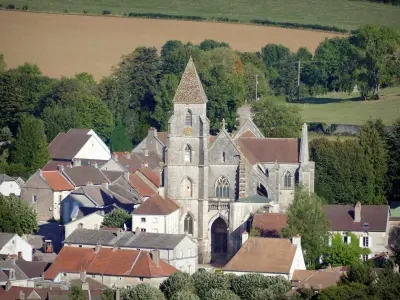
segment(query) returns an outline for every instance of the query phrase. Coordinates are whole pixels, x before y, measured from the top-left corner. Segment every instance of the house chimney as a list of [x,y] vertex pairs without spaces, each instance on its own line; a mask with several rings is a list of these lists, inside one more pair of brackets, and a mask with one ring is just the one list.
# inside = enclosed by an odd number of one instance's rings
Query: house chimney
[[99,253],[100,249],[101,249],[101,245],[99,244],[97,244],[95,248],[95,253]]
[[148,136],[153,136],[151,135],[156,136],[157,136],[157,129],[153,127],[149,128],[148,132]]
[[118,154],[113,153],[115,154],[113,154],[113,159],[116,161],[118,161]]
[[249,235],[247,231],[245,230],[242,234],[242,246],[248,239]]
[[358,201],[354,208],[354,222],[361,222],[361,203],[359,202]]
[[5,291],[9,291],[10,290],[12,285],[9,279],[8,279],[5,286]]
[[25,293],[21,290],[19,293],[19,300],[25,300]]
[[154,249],[156,250],[153,250],[150,254],[153,261],[156,265],[158,268],[159,266],[160,253],[158,249]]
[[131,159],[131,153],[130,152],[126,152],[125,155],[126,159]]
[[82,283],[85,283],[86,281],[86,271],[84,270],[80,270],[80,279]]
[[148,151],[149,150],[144,148],[143,151],[144,156],[148,156],[149,155]]
[[89,180],[89,182],[88,180],[86,185],[88,186],[92,186],[93,184],[93,182]]
[[58,165],[58,170],[62,173],[64,170],[64,165]]
[[292,244],[296,246],[301,246],[301,238],[300,234],[298,234],[293,237],[292,238]]
[[94,168],[98,168],[98,166],[97,162],[93,162],[95,163],[92,163],[92,165]]
[[117,300],[121,300],[120,292],[120,288],[116,288],[115,295],[115,299]]
[[141,165],[141,168],[147,168],[148,167],[148,163],[145,159]]
[[74,167],[81,166],[81,160],[77,158],[78,159],[74,159],[73,161],[73,165]]
[[18,260],[22,260],[23,259],[22,252],[23,251],[18,251]]
[[109,183],[105,181],[105,182],[102,183],[102,187],[107,190],[109,189]]

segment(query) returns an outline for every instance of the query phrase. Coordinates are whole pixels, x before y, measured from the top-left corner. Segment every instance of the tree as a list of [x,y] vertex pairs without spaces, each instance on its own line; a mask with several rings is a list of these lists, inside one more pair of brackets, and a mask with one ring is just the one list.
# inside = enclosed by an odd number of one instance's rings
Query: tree
[[331,245],[327,250],[324,256],[324,264],[330,264],[335,267],[336,266],[351,266],[359,262],[361,256],[370,254],[372,252],[368,249],[359,247],[359,238],[355,235],[351,233],[346,234],[350,240],[350,244],[345,244],[341,234],[337,233],[332,236],[332,241]]
[[282,231],[283,237],[290,238],[298,234],[301,234],[301,243],[306,263],[311,264],[316,263],[321,255],[324,253],[328,243],[328,228],[329,228],[327,216],[323,209],[323,200],[315,194],[308,192],[304,187],[298,187],[295,191],[294,201],[287,211],[287,226]]
[[230,283],[227,277],[221,274],[210,273],[205,271],[196,271],[192,276],[194,283],[197,295],[202,299],[206,298],[206,293],[212,289],[217,289],[226,290],[230,288]]
[[363,125],[361,127],[359,138],[360,144],[364,150],[367,161],[370,165],[372,170],[372,182],[371,187],[373,188],[374,200],[374,204],[382,204],[386,203],[385,194],[386,176],[388,169],[388,153],[386,141],[383,135],[384,127],[382,120],[377,120],[374,122],[370,120]]
[[43,122],[45,126],[45,131],[47,139],[49,143],[61,132],[65,132],[72,128],[78,127],[79,122],[78,119],[78,115],[77,111],[75,107],[63,107],[58,104],[52,104],[49,106],[45,107],[41,114],[40,118]]
[[376,282],[372,284],[370,289],[371,293],[374,297],[373,299],[382,299],[393,300],[400,299],[400,275],[398,272],[394,272],[392,268],[385,268],[384,270],[378,273]]
[[229,44],[228,44],[224,42],[218,42],[214,40],[205,40],[199,44],[200,51],[201,50],[205,51],[209,50],[222,47],[230,48]]
[[248,64],[244,64],[244,78],[246,93],[246,98],[247,102],[252,102],[256,100],[256,74],[257,76],[257,98],[263,99],[267,96],[269,88],[263,71],[259,69],[251,63],[246,63]]
[[71,288],[71,290],[68,296],[70,300],[85,300],[86,298],[86,297],[81,287],[80,287],[76,285],[72,285]]
[[114,290],[110,288],[105,288],[107,289],[104,289],[102,294],[101,297],[102,300],[114,300],[115,298],[115,294]]
[[44,130],[43,122],[31,116],[27,116],[22,119],[13,147],[13,151],[11,153],[11,161],[15,163],[24,165],[28,171],[33,172],[45,165],[50,158],[47,147],[46,137]]
[[142,283],[128,289],[122,289],[121,292],[121,298],[124,300],[164,300],[165,298],[161,291],[152,285]]
[[[347,285],[342,285],[329,287],[323,290],[312,299],[319,300],[355,300],[353,299],[362,300],[371,300],[369,293],[369,288],[364,285],[357,283],[351,283]],[[383,297],[378,299],[384,299]]]
[[211,289],[206,293],[204,298],[201,299],[208,300],[240,300],[240,297],[236,295],[236,294],[229,290],[218,289],[214,288],[215,289]]
[[35,233],[38,229],[37,216],[27,202],[21,199],[14,196],[10,196],[8,197],[0,195],[0,232],[16,233],[21,236],[25,234],[31,234]]
[[178,271],[173,274],[168,278],[163,281],[160,286],[160,289],[164,294],[167,299],[169,299],[176,293],[180,291],[184,291],[193,292],[195,291],[194,281],[192,277],[187,273],[185,273]]
[[195,46],[191,43],[184,44],[180,41],[172,40],[166,42],[161,50],[162,74],[173,74],[180,78],[190,57],[192,57],[196,61],[198,61],[201,52],[198,47]]
[[252,106],[253,119],[255,123],[265,136],[270,137],[290,138],[299,137],[300,130],[302,123],[300,112],[296,106],[285,104],[278,105],[269,99],[264,99],[266,100],[254,102]]
[[42,75],[42,74],[39,68],[36,64],[31,64],[26,62],[22,65],[17,67],[15,70],[20,73],[24,73],[22,74],[37,76]]
[[116,208],[106,215],[103,221],[102,225],[106,227],[117,228],[119,228],[131,218],[131,215],[125,210],[121,208]]
[[112,152],[119,152],[130,151],[132,148],[132,144],[128,137],[127,133],[125,129],[121,123],[118,123],[117,125],[112,132],[110,136],[109,141],[110,147]]
[[388,158],[388,174],[387,172],[388,180],[387,195],[389,200],[400,200],[400,117],[394,123],[391,132],[387,135],[388,153],[389,153]]
[[169,300],[200,300],[200,298],[194,293],[189,291],[183,290],[184,291],[179,291],[174,294]]
[[345,276],[344,274],[341,278],[341,283],[344,284],[348,284],[351,282],[359,283],[367,286],[371,286],[375,281],[377,278],[371,267],[366,263],[363,263],[359,261],[358,262],[353,264],[349,269],[349,270]]
[[4,56],[1,52],[0,54],[0,73],[5,71],[7,66],[6,65],[4,58]]

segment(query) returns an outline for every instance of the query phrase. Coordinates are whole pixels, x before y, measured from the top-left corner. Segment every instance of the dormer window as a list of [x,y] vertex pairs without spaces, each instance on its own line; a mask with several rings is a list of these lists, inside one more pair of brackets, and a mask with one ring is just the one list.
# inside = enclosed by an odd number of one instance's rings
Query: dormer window
[[368,228],[369,227],[369,223],[364,223],[363,226],[364,228]]
[[185,118],[185,127],[192,127],[192,114],[190,110],[189,109],[186,113]]

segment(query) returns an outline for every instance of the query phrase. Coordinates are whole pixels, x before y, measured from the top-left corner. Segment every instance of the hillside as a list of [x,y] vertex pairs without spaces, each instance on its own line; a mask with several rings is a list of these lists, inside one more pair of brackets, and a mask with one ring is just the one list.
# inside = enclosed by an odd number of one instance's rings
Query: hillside
[[5,7],[11,3],[21,10],[25,5],[30,10],[48,12],[58,12],[100,14],[105,10],[109,10],[112,15],[127,15],[132,12],[137,13],[158,13],[170,15],[195,16],[209,19],[224,18],[234,19],[243,22],[248,22],[254,19],[281,22],[290,22],[302,24],[314,24],[328,26],[334,26],[346,29],[353,29],[368,23],[400,27],[400,6],[387,5],[365,1],[335,0],[296,0],[283,0],[279,1],[271,0],[204,0],[200,1],[180,0],[169,1],[157,0],[137,0],[133,1],[119,0],[104,0],[100,1],[92,0],[40,0],[0,0],[0,4]]

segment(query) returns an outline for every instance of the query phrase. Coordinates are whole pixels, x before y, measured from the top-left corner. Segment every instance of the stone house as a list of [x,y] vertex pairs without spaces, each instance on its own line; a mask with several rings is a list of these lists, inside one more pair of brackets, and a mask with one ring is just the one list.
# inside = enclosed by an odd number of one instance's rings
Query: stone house
[[293,275],[296,270],[306,270],[301,244],[301,237],[297,236],[291,239],[293,240],[285,239],[254,237],[248,238],[248,232],[243,232],[243,244],[239,251],[232,258],[222,269],[226,273],[232,273],[236,275],[241,275],[249,273],[259,273],[265,276],[281,276],[288,280],[292,279]]
[[178,270],[161,259],[157,250],[150,252],[139,250],[129,250],[114,248],[105,248],[97,245],[95,248],[83,247],[76,247],[64,246],[53,263],[44,274],[45,279],[52,280],[56,282],[72,280],[87,276],[110,287],[123,287],[132,286],[141,283],[148,283],[157,286],[164,280]]
[[0,232],[0,255],[14,255],[27,261],[32,261],[33,248],[27,241],[22,238],[17,234],[11,233],[4,233]]
[[347,235],[350,233],[356,235],[359,240],[360,247],[371,249],[371,254],[362,258],[363,260],[367,260],[375,255],[383,252],[387,252],[389,223],[389,205],[362,205],[359,201],[355,206],[349,205],[327,205],[323,207],[327,214],[330,226],[330,232],[332,235],[337,233],[341,234],[345,243],[351,243],[351,237]]
[[179,234],[180,211],[179,206],[173,201],[167,198],[162,198],[159,194],[155,194],[145,201],[137,208],[132,212],[132,229],[139,228],[143,232],[174,234]]
[[96,211],[89,214],[81,217],[77,217],[76,219],[72,220],[64,225],[64,238],[66,239],[74,230],[78,228],[93,229],[97,229],[101,228],[104,218],[104,213],[101,209],[100,211]]
[[15,196],[19,196],[21,192],[21,188],[25,182],[19,177],[12,177],[5,174],[0,174],[0,195],[7,196],[14,194]]
[[94,247],[99,244],[104,248],[112,248],[116,247],[120,249],[133,250],[142,250],[149,251],[158,250],[162,259],[179,270],[184,272],[193,273],[197,270],[197,263],[198,257],[196,241],[189,236],[184,234],[166,234],[143,232],[136,232],[106,229],[96,230],[83,229],[81,228],[76,230],[65,239],[64,245],[76,247]]
[[[153,128],[149,129],[148,134],[130,153],[135,155],[148,158],[153,157],[158,159],[158,163],[163,166],[162,175],[163,195],[177,202],[181,208],[179,232],[189,234],[198,239],[199,249],[199,262],[208,263],[212,259],[232,257],[241,246],[241,234],[246,227],[250,216],[261,209],[269,209],[273,212],[284,212],[294,199],[295,183],[303,183],[310,191],[314,191],[314,163],[309,160],[307,124],[302,125],[302,139],[285,139],[265,138],[250,118],[243,120],[236,132],[232,133],[227,132],[224,120],[217,136],[210,135],[209,121],[206,114],[208,100],[201,83],[192,59],[190,58],[173,99],[173,114],[169,120],[167,132],[158,132]],[[252,196],[261,196],[263,200]]]

